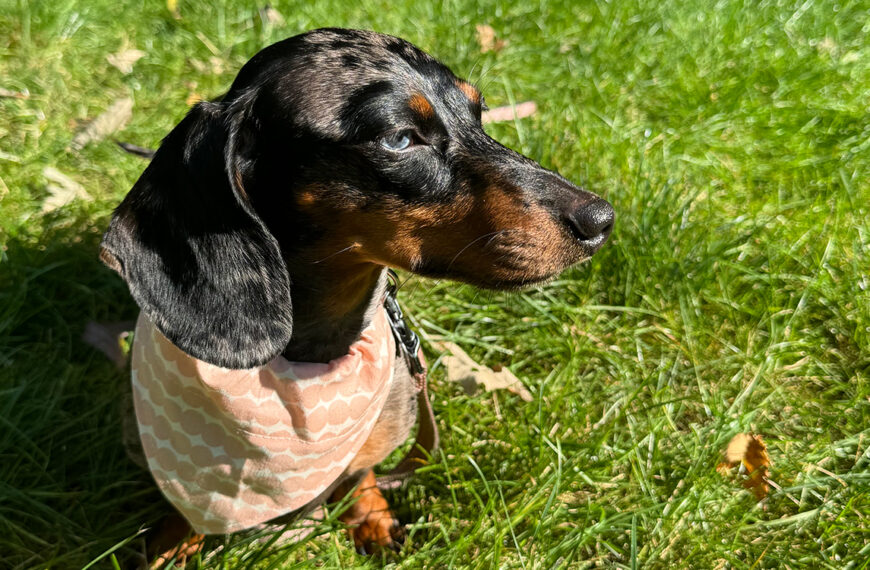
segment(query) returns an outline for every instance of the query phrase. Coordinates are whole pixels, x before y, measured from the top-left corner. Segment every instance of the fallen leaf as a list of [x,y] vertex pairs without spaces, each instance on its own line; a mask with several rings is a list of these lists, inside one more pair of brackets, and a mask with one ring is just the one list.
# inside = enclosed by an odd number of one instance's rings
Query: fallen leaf
[[135,321],[129,321],[109,323],[100,323],[89,320],[82,335],[82,340],[105,354],[119,368],[123,368],[128,361],[132,344],[133,329],[135,328]]
[[178,0],[167,0],[166,2],[167,10],[170,12],[174,19],[181,19],[180,12],[178,6]]
[[451,353],[442,356],[441,363],[445,369],[447,380],[460,384],[469,395],[475,394],[480,386],[489,391],[505,389],[517,395],[526,402],[532,401],[533,397],[518,378],[507,368],[499,367],[492,369],[478,363],[456,344],[448,341],[432,341],[433,346],[437,350]]
[[495,31],[491,26],[484,24],[476,24],[477,39],[481,53],[494,52],[496,53],[502,50],[506,46],[506,41],[497,38]]
[[4,88],[0,88],[0,97],[8,98],[27,99],[30,97],[29,90],[25,89],[21,91],[11,90]]
[[90,143],[99,141],[120,130],[127,124],[132,116],[133,100],[130,98],[123,98],[117,100],[105,111],[88,124],[87,127],[74,137],[71,146],[74,150],[78,150]]
[[124,49],[116,53],[108,55],[107,58],[108,63],[120,70],[122,73],[127,74],[131,73],[133,69],[133,65],[140,59],[146,55],[146,52],[138,49]]
[[817,50],[821,53],[832,55],[836,50],[838,46],[834,40],[830,37],[826,37],[817,43]]
[[53,211],[66,205],[77,198],[86,200],[90,200],[91,198],[82,185],[77,182],[53,167],[48,166],[43,171],[43,175],[49,182],[46,187],[49,194],[47,198],[43,201],[42,208],[42,213]]
[[202,60],[194,59],[190,60],[190,64],[198,73],[202,74],[219,75],[223,73],[226,68],[222,59],[216,56],[211,56],[207,62]]
[[264,24],[271,26],[279,26],[284,24],[285,22],[283,15],[269,4],[267,4],[259,10],[260,17]]
[[504,106],[496,107],[482,113],[481,120],[484,123],[499,122],[525,118],[534,115],[537,110],[536,102],[531,101],[520,103],[515,106]]
[[725,450],[725,461],[717,465],[717,471],[724,476],[728,475],[734,467],[740,466],[739,473],[743,473],[742,485],[753,493],[758,501],[763,499],[769,491],[770,486],[768,480],[769,470],[771,463],[765,444],[760,436],[751,434],[741,433],[734,436]]
[[189,92],[185,102],[189,107],[203,100],[203,96],[196,91],[198,84],[195,80],[186,84],[186,86],[189,90]]

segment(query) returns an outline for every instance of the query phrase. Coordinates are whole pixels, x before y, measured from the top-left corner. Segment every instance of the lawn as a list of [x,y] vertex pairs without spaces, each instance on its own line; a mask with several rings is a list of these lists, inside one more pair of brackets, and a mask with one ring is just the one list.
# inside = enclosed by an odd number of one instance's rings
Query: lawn
[[[209,539],[209,554],[190,563],[201,568],[378,567],[385,561],[409,568],[870,568],[870,252],[870,6],[865,2],[652,0],[503,2],[371,0],[273,3],[274,12],[243,0],[179,1],[175,16],[164,1],[0,0],[0,568],[110,567],[131,558],[139,530],[159,520],[163,509],[150,479],[126,458],[119,439],[118,393],[128,376],[79,340],[86,321],[125,321],[137,313],[122,281],[97,261],[97,245],[111,212],[144,168],[144,160],[121,152],[106,135],[82,145],[76,135],[117,100],[132,98],[132,116],[114,137],[151,148],[181,119],[193,98],[219,96],[240,66],[261,47],[304,30],[328,25],[367,28],[405,37],[481,87],[491,107],[532,99],[539,105],[535,117],[488,125],[489,134],[613,202],[618,221],[610,242],[591,260],[538,289],[508,294],[480,291],[469,286],[410,278],[400,299],[425,335],[446,335],[484,364],[510,367],[534,394],[531,403],[505,391],[469,395],[446,378],[430,346],[433,398],[444,441],[438,460],[389,498],[411,534],[402,556],[370,559],[355,553],[336,523],[325,523],[304,543],[282,545],[251,533]],[[730,439],[738,433],[760,434],[769,448],[771,490],[762,501],[716,468]],[[488,23],[505,45],[482,54],[474,27]],[[106,57],[133,48],[145,52],[126,74]],[[80,198],[57,202],[75,190]]]

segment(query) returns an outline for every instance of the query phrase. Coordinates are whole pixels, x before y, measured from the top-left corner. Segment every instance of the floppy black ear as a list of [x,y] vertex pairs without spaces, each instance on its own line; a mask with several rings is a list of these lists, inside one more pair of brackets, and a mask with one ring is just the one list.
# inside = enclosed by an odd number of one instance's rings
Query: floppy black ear
[[102,243],[101,258],[127,281],[132,296],[161,332],[179,348],[198,359],[227,368],[239,369],[262,365],[281,352],[291,337],[292,319],[289,277],[277,242],[251,208],[242,186],[243,174],[237,169],[246,159],[237,159],[238,140],[251,137],[239,135],[246,107],[238,102],[229,105],[224,103],[199,103],[166,138],[148,167],[115,212]]

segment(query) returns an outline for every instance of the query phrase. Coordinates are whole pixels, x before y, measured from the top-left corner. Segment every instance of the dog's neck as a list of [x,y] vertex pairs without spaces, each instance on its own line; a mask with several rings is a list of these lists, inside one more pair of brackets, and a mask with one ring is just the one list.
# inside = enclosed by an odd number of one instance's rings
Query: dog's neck
[[327,362],[347,354],[351,345],[357,341],[381,304],[387,283],[386,267],[369,263],[361,264],[339,271],[334,267],[289,261],[293,315],[293,335],[281,355],[291,361],[306,362]]

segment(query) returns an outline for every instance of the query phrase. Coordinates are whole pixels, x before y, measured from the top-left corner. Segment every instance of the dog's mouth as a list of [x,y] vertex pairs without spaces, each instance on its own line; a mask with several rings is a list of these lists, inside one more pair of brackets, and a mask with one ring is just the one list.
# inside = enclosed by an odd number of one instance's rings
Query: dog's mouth
[[385,196],[373,206],[331,209],[329,215],[315,212],[316,220],[322,219],[336,229],[329,238],[329,246],[318,250],[315,263],[349,260],[348,255],[359,261],[398,268],[431,278],[455,280],[488,289],[517,290],[545,283],[569,267],[588,259],[605,244],[613,228],[613,209],[605,200],[561,181],[559,186],[549,186],[542,192],[523,191],[506,185],[488,187],[487,192],[459,194],[448,201],[411,207],[396,198]]
[[608,235],[601,235],[582,241],[566,230],[541,241],[541,236],[519,231],[505,233],[477,247],[469,247],[460,251],[450,259],[441,261],[436,257],[423,257],[423,262],[407,269],[425,276],[460,281],[482,288],[496,290],[520,290],[544,284],[554,279],[567,268],[586,261],[606,242]]
[[419,271],[417,272],[430,277],[449,279],[462,282],[483,289],[499,291],[521,291],[546,284],[558,278],[561,273],[569,268],[583,263],[589,260],[590,256],[583,256],[573,263],[557,269],[545,272],[531,270],[505,272],[503,268],[481,267],[477,273],[467,274]]

